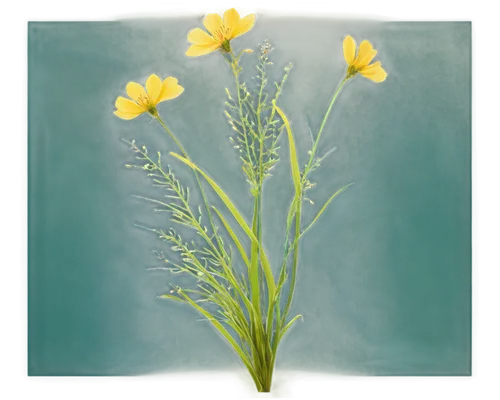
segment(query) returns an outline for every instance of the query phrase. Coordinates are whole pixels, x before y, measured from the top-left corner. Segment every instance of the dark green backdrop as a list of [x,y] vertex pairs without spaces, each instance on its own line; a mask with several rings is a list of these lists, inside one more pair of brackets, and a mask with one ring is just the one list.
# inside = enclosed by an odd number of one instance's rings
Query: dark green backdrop
[[[310,19],[272,19],[260,15],[253,30],[232,43],[238,49],[253,47],[268,37],[273,42],[276,73],[290,60],[295,63],[280,103],[291,119],[299,147],[301,162],[305,162],[308,143],[307,118],[316,132],[329,100],[345,72],[341,41],[346,34],[372,41],[389,76],[379,85],[359,76],[347,83],[325,129],[323,148],[338,147],[313,177],[319,186],[310,194],[316,205],[307,207],[304,217],[307,221],[334,190],[349,182],[357,183],[335,200],[302,244],[294,311],[305,315],[283,342],[276,368],[377,375],[468,375],[471,371],[471,24],[466,22],[385,23]],[[223,117],[224,87],[234,89],[229,70],[218,53],[193,59],[185,57],[187,31],[201,24],[201,18],[106,22],[33,22],[28,25],[29,187],[28,363],[29,375],[106,375],[139,374],[167,370],[230,369],[241,368],[236,356],[210,326],[189,307],[155,297],[167,289],[172,275],[145,269],[158,264],[151,250],[163,248],[154,235],[133,225],[168,226],[166,216],[132,194],[160,196],[141,172],[123,167],[134,156],[119,138],[134,139],[166,154],[175,147],[147,115],[128,122],[113,116],[114,102],[129,80],[143,83],[151,73],[177,77],[186,90],[178,99],[161,104],[159,110],[184,143],[191,157],[213,175],[246,214],[250,216],[249,197],[236,153],[227,139],[231,132]],[[280,258],[285,209],[292,194],[286,151],[265,189],[265,241],[274,267]],[[256,54],[245,56],[247,78],[251,74]],[[183,168],[172,162],[181,177]]]

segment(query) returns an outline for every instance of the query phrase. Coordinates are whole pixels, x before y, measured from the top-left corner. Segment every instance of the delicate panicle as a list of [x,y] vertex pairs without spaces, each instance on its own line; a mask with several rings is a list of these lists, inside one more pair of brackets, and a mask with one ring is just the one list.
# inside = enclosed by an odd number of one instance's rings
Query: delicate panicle
[[[158,211],[168,211],[173,222],[182,227],[194,230],[199,240],[186,241],[172,228],[167,230],[159,229],[147,229],[156,233],[162,239],[170,243],[170,249],[179,255],[179,261],[166,260],[162,252],[155,252],[161,260],[170,265],[167,269],[173,273],[185,273],[208,285],[212,291],[216,290],[221,283],[221,278],[223,282],[231,281],[231,277],[226,276],[227,266],[233,263],[232,258],[224,248],[217,247],[219,242],[223,246],[223,239],[217,231],[210,234],[204,223],[201,207],[197,207],[195,212],[190,203],[189,188],[183,186],[168,167],[163,167],[160,152],[155,160],[149,155],[146,146],[139,146],[134,141],[126,142],[137,155],[138,165],[127,165],[145,170],[156,186],[164,188],[166,192],[165,196],[166,200],[158,200],[140,196],[135,196],[161,207]],[[212,298],[207,298],[202,292],[199,298],[210,302]]]
[[225,114],[234,133],[230,138],[234,148],[239,152],[243,170],[250,185],[253,194],[265,178],[269,176],[271,170],[279,159],[278,150],[278,140],[281,131],[279,127],[279,117],[275,113],[271,104],[273,99],[277,100],[281,94],[284,84],[293,65],[289,64],[284,68],[283,76],[280,81],[276,82],[272,91],[268,89],[269,78],[267,69],[274,64],[270,61],[269,56],[273,49],[271,43],[267,40],[259,46],[259,62],[256,68],[258,73],[253,79],[256,86],[250,90],[245,83],[239,84],[239,92],[234,98],[226,88],[227,97]]

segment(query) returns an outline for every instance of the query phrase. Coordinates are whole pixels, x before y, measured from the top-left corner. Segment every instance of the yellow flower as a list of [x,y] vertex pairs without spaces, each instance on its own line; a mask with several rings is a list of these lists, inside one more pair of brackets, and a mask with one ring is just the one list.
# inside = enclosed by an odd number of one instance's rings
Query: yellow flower
[[183,86],[178,85],[176,78],[170,77],[166,78],[163,83],[157,75],[153,74],[146,80],[146,91],[141,84],[133,82],[129,82],[126,87],[127,94],[131,99],[122,97],[118,97],[115,103],[116,110],[114,114],[123,119],[129,120],[135,118],[145,112],[147,112],[154,116],[157,116],[156,106],[161,102],[175,98],[181,94],[184,90]]
[[203,21],[204,26],[210,34],[199,28],[192,29],[188,35],[188,41],[192,44],[185,54],[192,57],[204,55],[212,52],[218,49],[221,49],[227,52],[231,52],[230,41],[233,39],[249,31],[253,26],[255,22],[255,14],[250,14],[242,18],[234,8],[226,11],[222,17],[218,14],[208,14]]
[[370,65],[370,63],[377,53],[377,51],[373,49],[371,43],[365,40],[360,45],[356,56],[356,44],[354,40],[351,36],[347,36],[344,40],[343,45],[344,56],[348,65],[347,74],[347,79],[355,75],[359,72],[361,75],[370,79],[375,82],[381,82],[385,80],[387,74],[381,66],[381,63],[378,61]]

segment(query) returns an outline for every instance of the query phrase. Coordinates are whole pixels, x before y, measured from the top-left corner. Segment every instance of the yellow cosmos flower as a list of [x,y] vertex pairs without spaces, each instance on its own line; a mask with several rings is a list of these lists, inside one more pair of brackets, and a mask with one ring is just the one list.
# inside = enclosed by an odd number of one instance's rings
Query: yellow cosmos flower
[[192,29],[188,35],[188,41],[193,44],[187,51],[185,55],[193,57],[207,54],[219,49],[227,52],[231,52],[230,41],[233,39],[249,31],[253,26],[255,22],[255,14],[250,14],[242,18],[234,8],[226,11],[222,17],[218,14],[208,14],[203,21],[204,26],[210,34],[199,28]]
[[178,84],[177,78],[169,77],[162,81],[157,75],[153,74],[146,80],[146,89],[140,84],[133,82],[129,82],[126,87],[127,95],[131,98],[118,97],[115,103],[117,110],[113,113],[122,119],[131,120],[146,112],[154,116],[158,116],[156,106],[161,102],[178,97],[185,89]]
[[349,78],[355,75],[359,72],[361,75],[370,79],[375,82],[381,82],[385,80],[387,74],[381,66],[379,61],[369,65],[377,53],[377,51],[373,49],[371,43],[365,40],[361,42],[356,56],[356,44],[354,40],[351,36],[347,36],[344,40],[343,45],[344,56],[348,66],[346,78]]

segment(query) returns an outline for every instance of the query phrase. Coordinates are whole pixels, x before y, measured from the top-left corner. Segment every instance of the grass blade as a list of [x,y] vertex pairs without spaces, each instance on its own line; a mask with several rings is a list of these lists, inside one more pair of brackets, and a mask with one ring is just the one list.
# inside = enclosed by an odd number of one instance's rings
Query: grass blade
[[301,314],[300,314],[296,316],[290,321],[285,325],[280,333],[279,338],[281,340],[290,327],[294,324],[294,322],[300,318],[303,318]]
[[287,231],[289,230],[294,216],[297,208],[297,199],[298,198],[294,197],[290,206],[289,211],[287,217],[286,223],[286,227]]
[[[260,301],[259,278],[259,250],[260,244],[258,240],[256,241],[252,241],[251,248],[251,253],[249,275],[250,286],[252,295],[252,303],[255,310],[257,314],[258,319],[260,320],[261,313],[260,308]],[[257,196],[254,203],[254,211],[252,225],[252,230],[258,239],[258,230],[259,208],[259,201]]]
[[301,234],[300,237],[301,237],[311,228],[328,206],[333,199],[343,192],[350,186],[354,184],[355,183],[351,183],[349,184],[344,186],[335,192],[328,200],[323,206],[309,225]]
[[238,249],[243,260],[249,269],[250,267],[250,262],[243,247],[236,234],[232,229],[227,221],[217,208],[212,206],[213,209],[219,217],[231,238]]
[[276,110],[282,119],[287,131],[289,144],[290,159],[292,175],[293,180],[296,193],[296,197],[300,196],[301,188],[301,182],[299,165],[298,160],[295,143],[292,130],[289,122],[286,116],[282,110],[273,101],[273,105]]

